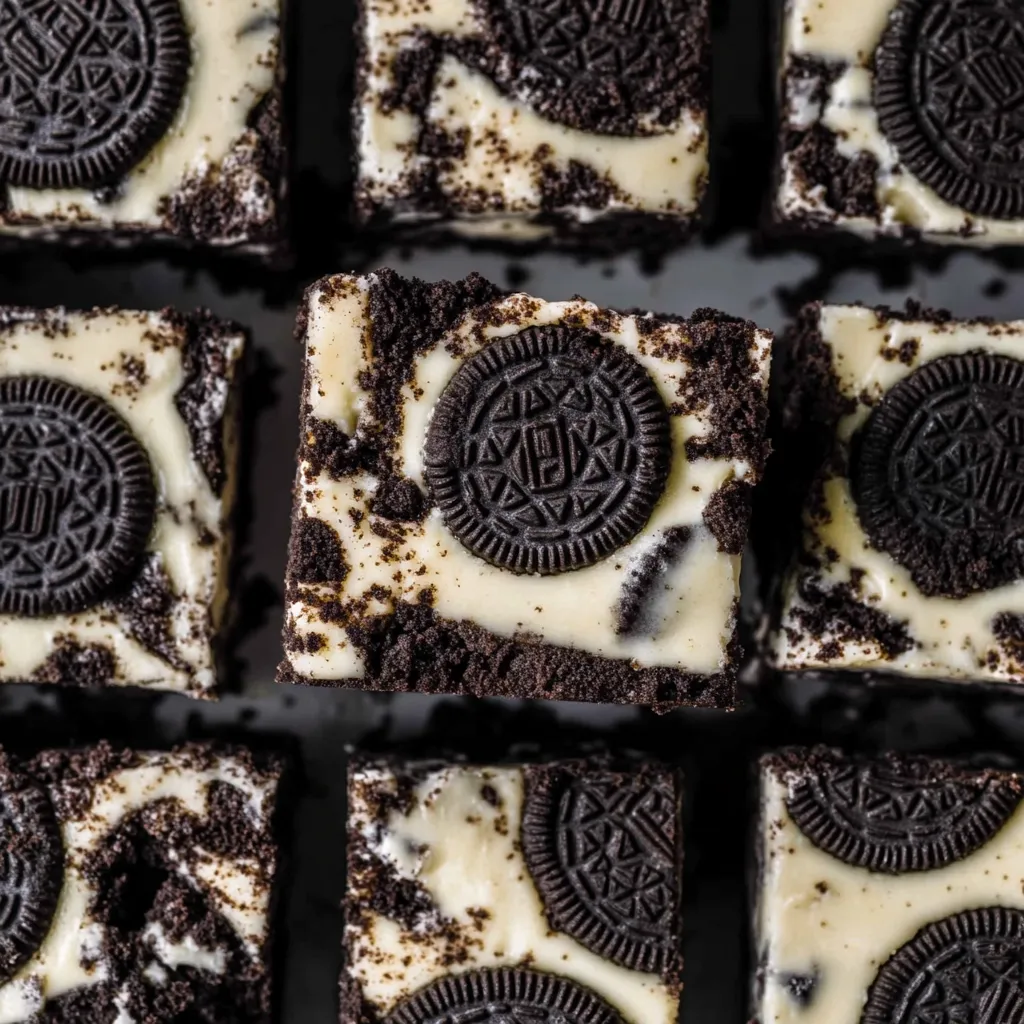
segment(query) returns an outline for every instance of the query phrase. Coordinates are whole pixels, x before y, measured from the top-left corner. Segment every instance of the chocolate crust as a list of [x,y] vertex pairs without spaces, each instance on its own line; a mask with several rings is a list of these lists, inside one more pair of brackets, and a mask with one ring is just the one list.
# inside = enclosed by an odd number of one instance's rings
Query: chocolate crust
[[[578,650],[499,636],[471,623],[442,619],[429,606],[400,604],[392,615],[371,617],[349,629],[366,660],[367,677],[356,681],[315,679],[298,674],[287,660],[278,667],[278,683],[347,687],[380,692],[442,693],[460,695],[638,704],[663,712],[681,704],[710,708],[731,708],[736,702],[736,678],[733,666],[715,675],[701,675],[664,668],[635,668],[626,660],[601,658]],[[296,649],[301,641],[286,629],[285,649]],[[730,646],[731,662],[738,663],[741,653],[736,640]]]

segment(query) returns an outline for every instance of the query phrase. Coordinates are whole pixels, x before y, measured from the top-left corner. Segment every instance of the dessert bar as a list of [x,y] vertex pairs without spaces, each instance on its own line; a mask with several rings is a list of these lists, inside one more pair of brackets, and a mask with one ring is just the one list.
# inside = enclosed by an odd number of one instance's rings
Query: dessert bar
[[285,167],[282,103],[283,55],[280,0],[18,0],[4,4],[0,29],[0,234],[33,239],[131,244],[159,238],[271,255],[282,247]]
[[727,707],[733,704],[739,569],[753,491],[766,455],[764,430],[771,335],[744,321],[700,309],[690,319],[605,310],[587,301],[550,302],[523,294],[505,295],[479,277],[427,285],[383,271],[365,277],[335,276],[312,285],[299,315],[298,334],[306,349],[302,426],[287,584],[286,659],[278,677],[284,682],[345,683],[368,689]]
[[780,161],[775,206],[780,221],[802,233],[836,228],[870,237],[883,236],[940,243],[1019,245],[1024,238],[1024,136],[1020,131],[1019,67],[1024,57],[1024,25],[1015,4],[944,0],[779,0],[782,6],[780,93]]
[[415,1024],[429,1020],[558,1021],[577,1024],[676,1024],[679,1010],[681,958],[681,778],[675,771],[652,765],[630,767],[595,761],[554,762],[541,766],[478,767],[455,764],[359,762],[350,769],[346,914],[346,958],[342,980],[341,1024]]
[[804,311],[794,335],[796,376],[787,391],[806,414],[785,443],[789,451],[809,451],[825,440],[822,463],[814,468],[805,503],[803,544],[783,588],[780,618],[771,641],[772,659],[781,669],[867,668],[931,679],[1012,683],[1024,682],[1024,322],[959,321],[911,306],[904,313],[858,306],[814,306]]
[[468,237],[531,243],[548,238],[616,250],[658,239],[661,245],[682,239],[695,226],[707,178],[710,76],[709,7],[707,0],[624,0],[551,4],[530,0],[448,0],[428,5],[411,0],[360,0],[355,136],[357,155],[356,213],[361,220],[379,226],[442,230]]
[[51,750],[25,760],[0,752],[0,985],[0,1019],[10,1022],[97,1022],[232,1021],[241,1024],[269,1024],[272,1015],[271,924],[278,880],[279,852],[274,818],[282,765],[272,760],[259,766],[248,752],[195,745],[164,753],[118,751],[102,746],[74,751]]
[[756,1024],[879,1024],[969,1021],[1007,1024],[1020,1018],[1024,992],[1020,966],[1024,950],[1024,903],[1019,866],[1024,850],[1023,780],[1012,772],[974,768],[920,757],[889,756],[863,761],[820,749],[786,751],[762,760],[760,775],[760,826],[757,837],[756,924],[757,972],[754,1013]]
[[0,681],[95,685],[133,685],[209,697],[215,692],[218,655],[227,615],[230,516],[235,498],[237,395],[245,336],[241,328],[203,314],[98,310],[81,313],[0,308]]

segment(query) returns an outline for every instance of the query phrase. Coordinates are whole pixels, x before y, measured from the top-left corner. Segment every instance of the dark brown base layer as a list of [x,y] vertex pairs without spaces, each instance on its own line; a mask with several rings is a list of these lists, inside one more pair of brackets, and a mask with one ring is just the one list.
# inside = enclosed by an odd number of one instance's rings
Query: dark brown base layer
[[[360,627],[360,647],[367,667],[364,680],[324,680],[301,676],[285,660],[278,669],[277,682],[290,684],[349,687],[378,692],[405,692],[640,705],[661,712],[680,706],[732,709],[736,702],[736,681],[733,672],[699,675],[666,668],[635,668],[625,660],[604,658],[572,649],[501,637],[473,624],[443,620],[423,606],[402,605],[392,616],[382,616]],[[731,662],[738,663],[738,651],[731,651]]]

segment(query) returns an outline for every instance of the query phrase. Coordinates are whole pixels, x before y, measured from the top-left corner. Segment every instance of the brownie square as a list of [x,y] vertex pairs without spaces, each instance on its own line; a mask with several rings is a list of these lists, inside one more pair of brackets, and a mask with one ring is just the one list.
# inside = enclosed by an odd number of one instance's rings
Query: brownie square
[[270,255],[282,249],[285,190],[285,148],[282,120],[283,45],[281,0],[118,0],[101,4],[75,0],[8,3],[0,52],[0,120],[8,126],[0,143],[0,235],[52,241],[125,244],[164,240]]
[[505,295],[479,277],[430,285],[383,271],[365,277],[335,276],[310,287],[297,326],[306,354],[301,440],[286,591],[287,618],[281,682],[357,685],[361,688],[668,705],[730,706],[734,698],[738,581],[753,486],[762,472],[770,335],[750,323],[700,309],[690,319],[604,310],[582,299],[553,303],[523,294]]
[[1013,1021],[1024,1003],[1019,964],[1024,948],[1024,899],[1019,868],[1024,849],[1021,777],[1015,773],[970,767],[921,757],[886,756],[873,760],[852,759],[831,750],[790,750],[763,759],[760,768],[760,825],[757,836],[756,945],[759,965],[753,1019],[760,1024],[836,1024],[841,1021],[886,1024],[896,1021]]
[[1024,236],[1024,184],[1019,171],[1024,145],[1016,124],[1023,107],[1013,89],[1024,48],[1019,14],[1008,5],[977,5],[967,0],[858,0],[782,0],[780,92],[780,158],[775,206],[780,222],[810,234],[831,227],[865,236],[987,246],[1020,244]]
[[349,1024],[374,1020],[492,1019],[498,1003],[512,1020],[575,1020],[606,1024],[674,1024],[678,1020],[681,977],[682,778],[678,772],[656,765],[632,766],[594,760],[494,767],[431,763],[356,762],[349,773],[348,870],[341,1023]]
[[131,685],[207,697],[215,694],[220,643],[227,623],[230,522],[236,487],[238,397],[245,333],[239,325],[216,320],[206,313],[35,310],[0,308],[0,681],[70,685]]
[[0,849],[6,851],[0,885],[4,911],[0,933],[0,1016],[3,1020],[40,1022],[221,1021],[267,1024],[272,1020],[273,986],[271,951],[280,859],[276,813],[282,765],[270,757],[259,764],[247,750],[194,745],[167,752],[116,751],[105,745],[78,750],[50,750],[27,759],[0,752]]
[[459,0],[428,6],[413,0],[360,0],[358,69],[355,105],[356,214],[365,223],[446,231],[472,239],[535,242],[548,238],[616,250],[658,237],[662,244],[683,239],[696,223],[707,179],[710,76],[709,6],[707,0],[639,0],[623,3],[545,5],[517,0]]
[[772,660],[783,669],[876,669],[907,676],[964,681],[1018,683],[1024,680],[1024,490],[1021,486],[1024,446],[1024,322],[959,321],[912,306],[905,313],[861,307],[813,305],[804,312],[795,333],[797,379],[789,391],[808,413],[788,443],[791,450],[810,449],[825,439],[824,459],[815,470],[805,505],[803,543],[783,588],[781,617],[772,639]]

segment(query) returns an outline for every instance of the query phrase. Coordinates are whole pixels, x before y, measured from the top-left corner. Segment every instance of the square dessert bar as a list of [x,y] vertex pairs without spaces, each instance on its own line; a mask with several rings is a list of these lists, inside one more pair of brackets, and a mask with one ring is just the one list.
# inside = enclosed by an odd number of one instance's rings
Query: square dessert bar
[[795,379],[789,391],[808,413],[788,444],[794,451],[827,441],[823,463],[815,471],[805,504],[803,546],[783,587],[781,617],[772,639],[772,658],[779,668],[877,669],[908,676],[980,682],[1024,683],[1024,322],[959,321],[912,306],[903,313],[852,306],[812,306],[804,312],[795,331]]
[[755,1024],[881,1024],[966,1021],[1008,1024],[1019,1019],[1024,1005],[1024,898],[1021,866],[1024,855],[1023,779],[1013,772],[981,769],[919,757],[884,756],[875,760],[852,759],[827,749],[785,751],[762,760],[760,771],[760,827],[757,835]]
[[710,58],[709,0],[576,0],[554,5],[533,0],[448,0],[427,4],[412,0],[360,0],[357,88],[354,117],[357,158],[356,213],[363,223],[444,230],[471,238],[532,242],[548,237],[616,249],[655,239],[679,241],[695,227],[707,179]]
[[89,241],[123,245],[160,239],[270,254],[282,248],[286,161],[282,119],[282,0],[20,0],[5,5],[0,34],[0,235],[65,242]]
[[245,335],[241,327],[202,313],[137,312],[108,309],[80,313],[0,308],[0,682],[141,686],[205,697],[215,694],[220,639],[227,623],[230,522],[236,487],[238,395]]
[[423,1020],[552,1021],[594,1024],[677,1024],[681,983],[682,779],[677,772],[658,766],[620,766],[592,759],[533,766],[484,767],[430,763],[358,762],[350,769],[345,961],[341,985],[341,1024],[408,1024]]
[[306,347],[304,407],[286,596],[287,620],[281,682],[354,684],[363,688],[668,705],[730,706],[734,698],[738,580],[753,488],[765,460],[764,425],[771,336],[747,322],[702,309],[688,319],[604,310],[582,299],[559,303],[499,291],[479,277],[430,285],[383,271],[364,277],[339,276],[322,280],[308,290],[297,330]]
[[103,745],[75,751],[52,750],[26,760],[0,753],[0,848],[5,869],[0,878],[0,1018],[9,1022],[105,1022],[236,1021],[240,1024],[269,1024],[272,1018],[273,986],[271,951],[280,857],[276,813],[282,765],[271,759],[259,765],[247,751],[192,745],[164,753],[117,751]]
[[1024,239],[1024,138],[1017,128],[1024,104],[1015,86],[1024,46],[1019,15],[1012,4],[978,4],[968,0],[778,0],[782,7],[780,91],[780,160],[775,208],[781,222],[804,233],[833,227],[862,235],[988,246],[1021,244]]

